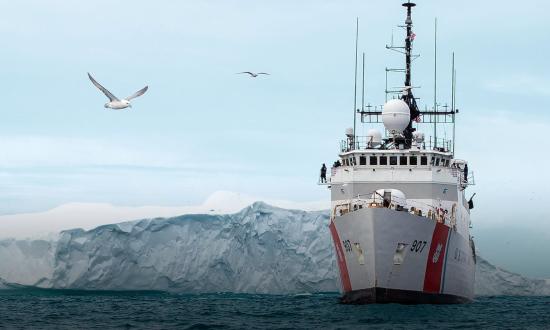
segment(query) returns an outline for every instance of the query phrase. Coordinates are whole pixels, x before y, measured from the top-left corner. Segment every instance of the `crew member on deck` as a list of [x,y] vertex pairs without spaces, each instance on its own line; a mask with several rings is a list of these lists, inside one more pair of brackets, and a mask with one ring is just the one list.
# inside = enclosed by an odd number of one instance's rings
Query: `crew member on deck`
[[320,172],[320,177],[321,183],[326,183],[327,181],[326,179],[326,175],[327,169],[324,163],[323,162]]
[[468,166],[466,163],[464,166],[464,180],[467,184],[468,180]]

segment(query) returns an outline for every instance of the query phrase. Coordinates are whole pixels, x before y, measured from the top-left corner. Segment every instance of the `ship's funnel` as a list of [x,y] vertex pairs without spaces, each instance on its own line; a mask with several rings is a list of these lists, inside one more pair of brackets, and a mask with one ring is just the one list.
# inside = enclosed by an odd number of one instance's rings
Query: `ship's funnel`
[[392,99],[387,102],[383,107],[382,114],[382,120],[385,127],[390,133],[395,134],[399,134],[403,132],[408,125],[410,121],[410,110],[406,102],[400,99]]

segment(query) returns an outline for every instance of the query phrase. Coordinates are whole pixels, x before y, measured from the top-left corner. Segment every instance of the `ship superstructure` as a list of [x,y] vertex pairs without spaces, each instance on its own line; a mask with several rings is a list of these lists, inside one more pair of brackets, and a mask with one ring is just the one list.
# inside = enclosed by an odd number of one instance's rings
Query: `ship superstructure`
[[[413,34],[411,13],[415,3],[403,3],[407,13],[404,28],[406,34],[404,47],[387,46],[390,48],[400,48],[405,56],[405,68],[397,71],[405,74],[404,86],[379,109],[370,107],[354,110],[363,123],[373,126],[383,124],[385,137],[375,128],[371,128],[365,137],[357,136],[355,127],[346,131],[346,139],[342,141],[338,160],[332,168],[329,182],[332,204],[330,228],[336,251],[344,302],[364,303],[387,302],[412,303],[458,303],[471,301],[474,295],[475,249],[470,234],[470,211],[473,207],[473,201],[466,198],[465,189],[474,182],[466,161],[454,159],[454,123],[456,112],[454,98],[454,64],[453,69],[453,99],[450,107],[439,108],[435,101],[433,109],[419,110],[413,91],[411,77]],[[438,125],[453,124],[453,138],[448,140],[434,137],[426,138],[424,133],[417,131],[418,123],[432,125],[436,133]]]

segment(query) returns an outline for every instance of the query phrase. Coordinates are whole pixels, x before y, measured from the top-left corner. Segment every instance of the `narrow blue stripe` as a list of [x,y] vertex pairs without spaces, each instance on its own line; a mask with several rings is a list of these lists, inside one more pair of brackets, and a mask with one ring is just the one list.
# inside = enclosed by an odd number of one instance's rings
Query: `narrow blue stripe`
[[442,279],[441,284],[440,293],[443,293],[445,282],[446,265],[448,256],[448,251],[450,243],[452,232],[452,230],[453,229],[449,228],[449,233],[446,246],[445,257],[443,269]]

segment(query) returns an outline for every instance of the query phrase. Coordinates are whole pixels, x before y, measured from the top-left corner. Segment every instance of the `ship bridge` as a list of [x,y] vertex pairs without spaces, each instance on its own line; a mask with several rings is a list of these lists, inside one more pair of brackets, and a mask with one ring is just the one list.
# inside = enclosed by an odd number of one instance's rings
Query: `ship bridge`
[[[396,149],[356,149],[340,153],[340,159],[333,164],[330,177],[327,183],[333,189],[338,185],[356,185],[356,194],[351,193],[348,197],[372,191],[384,183],[386,189],[390,186],[402,187],[409,183],[415,185],[418,191],[425,187],[429,191],[432,199],[441,198],[447,199],[451,197],[456,200],[458,190],[464,190],[467,186],[475,184],[474,173],[468,170],[466,161],[454,159],[452,153],[444,151],[415,148],[402,150]],[[440,194],[431,195],[437,190],[426,187],[427,184],[443,186],[440,193],[447,194],[445,197]],[[363,188],[358,188],[365,185],[370,186]]]

